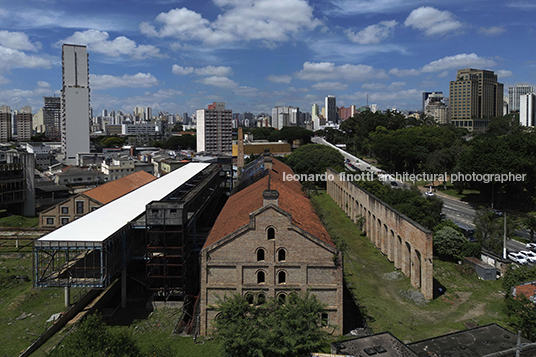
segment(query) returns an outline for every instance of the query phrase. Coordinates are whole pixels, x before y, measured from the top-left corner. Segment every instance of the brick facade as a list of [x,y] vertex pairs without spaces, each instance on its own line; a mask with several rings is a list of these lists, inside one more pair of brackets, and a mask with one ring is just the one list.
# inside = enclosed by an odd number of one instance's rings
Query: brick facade
[[364,217],[363,231],[382,253],[386,255],[389,260],[394,263],[395,268],[400,269],[406,276],[410,277],[412,286],[420,289],[426,299],[433,299],[433,250],[432,233],[417,223],[402,214],[352,182],[340,180],[339,173],[328,167],[327,174],[330,178],[327,182],[327,192],[355,223],[360,217]]
[[[261,294],[265,297],[283,297],[295,291],[312,293],[327,306],[325,313],[330,324],[338,327],[334,334],[342,334],[343,320],[343,263],[342,253],[338,251],[322,226],[309,201],[300,191],[290,190],[276,177],[285,171],[290,174],[290,168],[273,159],[276,170],[271,171],[269,176],[242,191],[247,191],[242,198],[239,194],[232,195],[219,217],[201,253],[200,332],[203,336],[210,332],[211,322],[216,316],[214,306],[219,298],[235,293],[247,296],[254,302]],[[242,215],[241,207],[248,204],[244,200],[258,202],[257,207],[246,213],[247,221],[221,237],[213,238],[215,231],[233,224],[232,220]],[[302,196],[290,197],[291,193]],[[259,196],[264,199],[258,201]]]

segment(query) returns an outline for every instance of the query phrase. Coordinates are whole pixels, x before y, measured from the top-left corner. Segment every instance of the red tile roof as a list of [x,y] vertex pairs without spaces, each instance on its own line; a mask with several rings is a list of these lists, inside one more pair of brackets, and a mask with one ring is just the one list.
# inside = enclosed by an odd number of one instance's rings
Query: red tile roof
[[516,296],[523,295],[527,298],[529,298],[535,295],[536,295],[536,285],[532,284],[526,284],[524,285],[516,286]]
[[263,191],[269,189],[279,191],[278,205],[281,209],[291,214],[293,224],[311,234],[326,243],[334,247],[335,246],[314,210],[313,206],[309,200],[301,190],[301,184],[297,181],[283,181],[283,174],[293,174],[292,168],[273,158],[273,166],[268,175],[231,196],[220,213],[205,243],[203,249],[216,242],[249,223],[249,214],[255,211],[263,206]]
[[139,171],[119,179],[107,183],[100,186],[84,192],[84,195],[96,200],[102,204],[106,204],[138,188],[156,179],[156,177],[144,171]]

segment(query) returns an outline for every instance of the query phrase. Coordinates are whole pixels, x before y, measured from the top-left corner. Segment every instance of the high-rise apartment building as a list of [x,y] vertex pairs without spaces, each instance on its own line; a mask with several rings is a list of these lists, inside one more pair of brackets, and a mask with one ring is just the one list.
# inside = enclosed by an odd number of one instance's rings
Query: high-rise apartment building
[[328,95],[325,99],[325,115],[326,121],[334,123],[338,123],[338,116],[336,104],[336,97],[332,95]]
[[11,108],[6,105],[2,105],[0,108],[0,142],[6,143],[12,140],[12,117]]
[[209,109],[201,109],[196,111],[197,124],[196,128],[197,146],[197,152],[222,153],[232,153],[232,109],[225,109],[225,102],[215,102],[207,107]]
[[149,121],[152,119],[152,108],[150,107],[146,107],[145,116],[147,117],[145,118],[148,122]]
[[458,70],[456,80],[450,82],[450,102],[452,123],[457,126],[466,128],[470,131],[485,131],[491,119],[503,115],[503,84],[497,82],[497,76],[493,71],[465,68],[467,69]]
[[63,44],[62,50],[63,86],[61,95],[61,131],[62,151],[65,163],[71,165],[76,165],[77,153],[89,153],[90,149],[90,142],[89,137],[91,113],[90,109],[88,61],[88,55],[86,46]]
[[51,139],[56,140],[61,140],[61,97],[43,97],[44,103],[43,114],[43,118],[45,129],[46,136]]
[[510,112],[515,112],[520,110],[520,96],[528,94],[535,92],[535,87],[526,85],[516,85],[508,88],[508,104]]
[[530,94],[520,95],[520,111],[519,116],[520,124],[524,126],[529,126],[534,127],[536,123],[536,93],[528,93]]
[[285,126],[296,126],[300,125],[300,112],[298,107],[286,106],[277,106],[272,109],[272,127],[277,129],[281,129]]
[[17,141],[22,142],[29,142],[31,138],[32,132],[32,121],[33,117],[31,107],[25,105],[20,111],[17,116]]

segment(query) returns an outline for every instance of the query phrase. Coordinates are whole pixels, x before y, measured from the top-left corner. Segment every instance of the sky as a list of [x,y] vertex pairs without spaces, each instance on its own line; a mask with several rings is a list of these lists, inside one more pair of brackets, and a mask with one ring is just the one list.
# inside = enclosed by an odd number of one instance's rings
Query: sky
[[506,92],[509,85],[536,84],[536,0],[459,0],[437,1],[411,0],[117,0],[0,0],[0,105],[8,105],[15,111],[29,104],[34,114],[43,104],[43,96],[59,95],[62,84],[61,47],[63,43],[88,45],[91,103],[94,115],[101,114],[103,109],[130,112],[137,106],[151,107],[154,114],[160,111],[191,114],[213,102],[223,102],[234,112],[270,113],[273,106],[295,106],[308,113],[315,102],[322,108],[326,95],[336,95],[338,106],[376,104],[379,109],[417,110],[421,108],[421,92],[426,91],[442,91],[448,96],[448,81],[455,80],[456,70],[468,67],[495,71]]

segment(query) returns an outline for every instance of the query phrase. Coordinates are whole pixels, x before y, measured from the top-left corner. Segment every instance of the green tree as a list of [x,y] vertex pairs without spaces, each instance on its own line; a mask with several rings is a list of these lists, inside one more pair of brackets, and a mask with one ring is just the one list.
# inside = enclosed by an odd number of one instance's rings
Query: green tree
[[264,304],[258,305],[251,304],[246,297],[236,294],[218,300],[215,308],[218,313],[217,317],[213,322],[215,337],[221,342],[224,355],[229,356],[293,357],[308,356],[310,352],[319,349],[325,340],[327,334],[323,329],[322,313],[325,307],[314,295],[308,293],[304,294],[292,293],[283,301],[277,298],[270,298]]
[[[288,156],[286,162],[293,170],[297,174],[324,174],[327,167],[330,167],[342,169],[344,166],[344,156],[337,150],[328,146],[316,144],[309,144],[301,147]],[[317,184],[325,185],[325,183],[318,181]]]
[[498,254],[501,254],[503,248],[502,227],[494,212],[487,208],[480,208],[475,213],[474,219],[475,231],[475,237],[483,248],[494,252]]
[[451,227],[445,226],[433,235],[433,247],[436,253],[440,256],[446,257],[454,259],[459,259],[463,258],[462,253],[467,240],[462,233]]
[[109,148],[115,148],[122,147],[124,143],[124,139],[117,137],[113,136],[115,137],[109,137],[102,141],[102,147]]
[[505,292],[505,311],[507,315],[508,324],[516,330],[520,330],[526,338],[532,340],[536,337],[536,305],[522,294],[515,297],[512,294],[512,288],[523,283],[536,280],[536,267],[521,266],[514,269],[510,269],[503,275],[503,289]]
[[70,334],[63,340],[62,344],[51,353],[51,357],[71,357],[76,355],[94,357],[134,357],[141,356],[140,350],[136,345],[134,340],[130,335],[125,332],[111,332],[104,323],[99,315],[90,315]]
[[530,234],[530,242],[534,242],[534,233],[536,230],[536,212],[530,212],[527,217],[523,218],[521,223],[523,227],[524,227],[529,230]]

